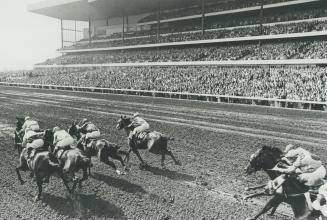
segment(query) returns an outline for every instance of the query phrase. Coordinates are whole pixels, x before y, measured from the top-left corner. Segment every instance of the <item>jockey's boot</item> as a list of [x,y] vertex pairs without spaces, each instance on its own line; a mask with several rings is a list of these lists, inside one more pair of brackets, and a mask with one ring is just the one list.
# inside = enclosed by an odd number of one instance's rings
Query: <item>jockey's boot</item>
[[312,203],[310,196],[310,192],[306,192],[305,194],[304,192],[304,195],[306,199],[309,210],[313,210]]

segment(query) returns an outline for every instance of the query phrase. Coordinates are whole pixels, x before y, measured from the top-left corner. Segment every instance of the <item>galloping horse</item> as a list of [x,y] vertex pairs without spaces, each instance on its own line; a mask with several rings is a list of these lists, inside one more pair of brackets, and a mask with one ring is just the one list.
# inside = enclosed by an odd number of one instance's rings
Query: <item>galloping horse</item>
[[24,118],[22,117],[16,117],[16,128],[14,132],[14,145],[16,150],[17,148],[18,154],[19,155],[20,155],[22,151],[22,144],[23,134],[21,133],[19,133],[22,128],[22,127],[24,123]]
[[[152,153],[161,155],[161,165],[164,169],[165,168],[165,164],[164,163],[165,159],[165,155],[169,155],[173,160],[176,165],[180,165],[182,164],[178,161],[177,161],[173,154],[171,150],[168,149],[168,145],[167,144],[168,140],[172,140],[169,137],[161,133],[154,131],[152,131],[147,134],[143,140],[134,140],[133,142],[129,141],[129,148],[130,146],[129,154],[132,150],[133,151],[141,162],[140,167],[142,170],[146,165],[143,159],[142,159],[138,150],[141,149],[147,150]],[[116,128],[119,130],[124,129],[127,135],[128,137],[131,131],[132,132],[134,128],[130,126],[128,126],[132,123],[130,118],[125,116],[121,116],[117,123]]]
[[[272,215],[278,206],[283,202],[288,203],[291,207],[294,213],[295,219],[307,220],[311,220],[317,219],[320,215],[320,213],[316,211],[311,211],[308,207],[306,199],[304,193],[308,191],[308,187],[301,183],[295,178],[289,177],[283,184],[283,194],[275,194],[268,202],[265,206],[256,216],[252,218],[248,218],[248,220],[254,220],[258,218],[263,214],[267,212],[272,208]],[[282,155],[282,151],[278,148],[263,145],[258,151],[251,155],[250,162],[246,169],[246,174],[251,174],[260,170],[262,170],[266,172],[270,178],[272,180],[276,178],[282,174],[272,170],[280,161]],[[267,185],[262,186],[253,188],[254,189],[258,188],[262,188]]]
[[43,151],[36,154],[33,159],[27,160],[27,148],[23,149],[20,155],[19,164],[16,169],[16,172],[19,180],[22,185],[26,182],[22,180],[20,171],[31,171],[35,174],[36,181],[38,188],[38,193],[36,197],[35,196],[35,201],[39,200],[41,196],[42,190],[42,184],[48,182],[51,175],[57,173],[64,183],[68,191],[71,193],[73,192],[69,187],[67,182],[63,175],[62,170],[59,166],[56,166],[51,162],[48,150],[49,144],[47,140],[51,134],[49,129],[45,131],[44,140],[45,143],[42,150]]
[[[123,167],[127,170],[125,163],[121,155],[125,155],[125,159],[127,159],[127,165],[129,161],[129,154],[125,151],[118,149],[121,148],[117,145],[112,143],[104,139],[99,140],[92,141],[86,145],[79,143],[77,147],[78,148],[85,152],[86,156],[90,158],[93,156],[97,156],[101,162],[102,162],[108,165],[114,169],[118,175],[123,174],[125,173],[120,171],[116,167],[115,163],[109,160],[109,157],[115,159],[115,160],[119,160]],[[74,121],[68,131],[69,134],[74,137],[78,140],[81,138],[81,133],[79,132],[75,122]],[[90,170],[89,168],[89,173],[91,174]]]
[[[69,148],[71,149],[63,150],[59,150],[56,155],[52,155],[52,157],[56,156],[57,160],[58,160],[61,167],[62,167],[63,173],[65,177],[69,177],[73,182],[73,187],[72,189],[74,192],[77,182],[79,183],[79,187],[82,187],[82,182],[88,179],[87,170],[91,165],[91,161],[90,160],[80,149],[76,148]],[[52,144],[53,140],[54,134],[52,131],[49,131],[51,137],[48,141],[51,143],[49,146],[49,151],[52,152],[54,151],[54,145]],[[83,176],[81,180],[74,174],[80,170],[84,171],[83,172]]]

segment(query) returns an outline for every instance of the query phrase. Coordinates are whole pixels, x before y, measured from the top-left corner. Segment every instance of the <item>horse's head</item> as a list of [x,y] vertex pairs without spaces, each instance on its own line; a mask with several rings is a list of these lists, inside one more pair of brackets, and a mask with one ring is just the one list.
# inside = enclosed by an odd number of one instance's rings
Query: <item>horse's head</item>
[[45,147],[49,147],[49,145],[52,149],[53,146],[52,145],[54,138],[54,134],[52,130],[50,129],[46,129],[44,132],[44,139],[43,137],[44,141]]
[[77,125],[76,121],[73,121],[71,127],[69,127],[68,132],[72,137],[77,137],[75,138],[80,139],[81,136],[78,128]]
[[24,121],[24,117],[17,117],[16,115],[16,129],[17,131],[21,130],[25,120]]
[[117,122],[116,129],[120,130],[125,128],[131,124],[131,118],[130,118],[126,116],[121,116],[119,120]]
[[251,155],[250,159],[249,164],[246,169],[246,174],[251,174],[257,171],[262,170],[266,170],[271,169],[277,164],[280,159],[282,155],[282,151],[278,148],[264,145],[259,149],[255,152],[255,153]]

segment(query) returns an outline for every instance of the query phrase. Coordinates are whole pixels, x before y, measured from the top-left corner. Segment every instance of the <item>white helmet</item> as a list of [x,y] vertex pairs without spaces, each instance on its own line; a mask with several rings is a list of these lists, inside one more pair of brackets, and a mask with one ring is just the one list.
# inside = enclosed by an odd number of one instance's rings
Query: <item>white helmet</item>
[[289,151],[297,148],[298,146],[292,144],[288,144],[285,149],[284,153],[290,152]]
[[55,126],[52,131],[53,131],[53,133],[57,132],[57,131],[61,130],[61,128],[57,126]]
[[133,118],[138,117],[139,116],[139,112],[137,112],[133,114]]

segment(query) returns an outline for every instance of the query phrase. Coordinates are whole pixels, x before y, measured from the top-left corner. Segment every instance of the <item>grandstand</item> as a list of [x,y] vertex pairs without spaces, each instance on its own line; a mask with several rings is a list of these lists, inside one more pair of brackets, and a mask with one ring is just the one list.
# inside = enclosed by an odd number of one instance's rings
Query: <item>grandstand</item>
[[106,89],[111,91],[124,90],[138,94],[167,94],[161,96],[172,97],[176,94],[180,97],[200,97],[205,100],[236,102],[291,107],[325,109],[327,97],[327,49],[327,2],[322,0],[87,0],[47,0],[27,6],[29,11],[61,20],[61,48],[57,51],[63,55],[36,65],[32,72],[20,72],[15,75],[2,73],[0,80],[5,83],[24,83],[41,85],[87,87]]

